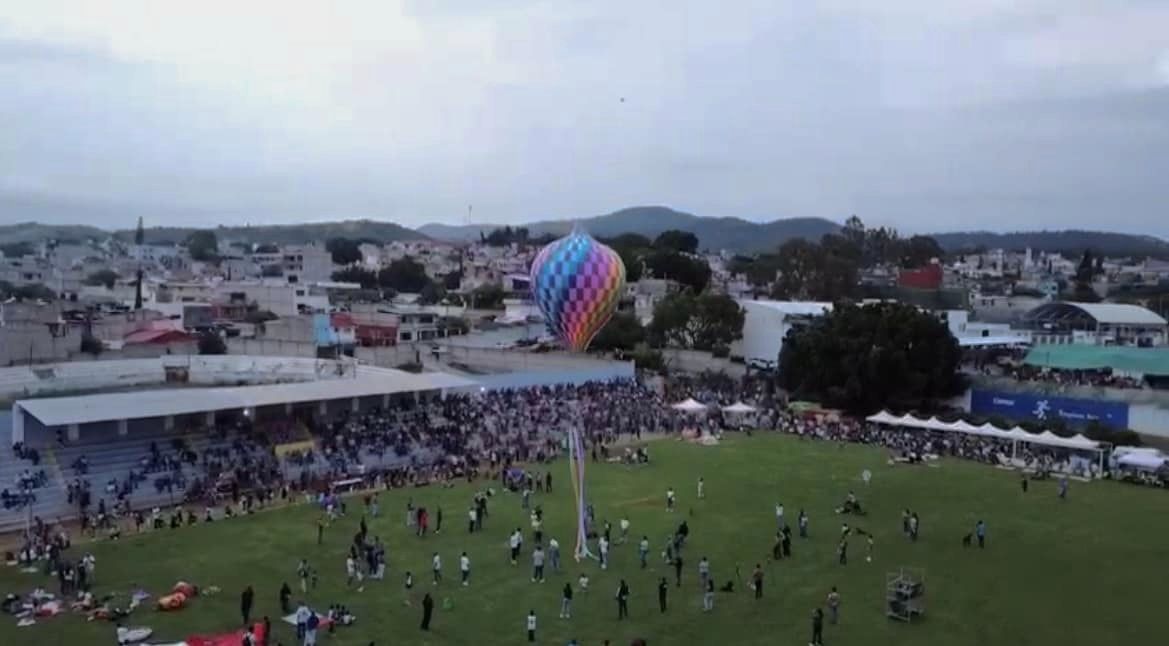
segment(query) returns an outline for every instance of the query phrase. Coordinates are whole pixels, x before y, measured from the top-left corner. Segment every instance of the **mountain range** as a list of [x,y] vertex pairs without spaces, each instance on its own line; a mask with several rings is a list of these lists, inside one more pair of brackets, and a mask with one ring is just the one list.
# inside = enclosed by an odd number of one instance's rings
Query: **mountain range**
[[[753,222],[733,217],[704,217],[661,206],[638,206],[603,215],[572,220],[542,220],[523,225],[533,237],[549,234],[562,236],[578,224],[595,237],[610,237],[625,233],[635,233],[651,237],[672,229],[689,231],[698,236],[701,248],[715,250],[724,249],[745,253],[769,251],[794,238],[817,240],[824,234],[839,231],[840,224],[827,219],[810,217],[779,219],[767,222]],[[214,229],[220,238],[255,243],[295,244],[341,237],[384,242],[431,239],[455,242],[471,242],[503,225],[487,224],[450,225],[430,223],[414,230],[391,222],[364,219],[284,225],[221,226]],[[1105,255],[1169,258],[1169,242],[1153,236],[1082,230],[1061,230],[999,233],[982,231],[937,233],[931,234],[945,250],[952,251],[980,248],[1075,253],[1088,248]],[[0,226],[0,244],[35,242],[48,239],[69,240],[101,239],[112,235],[124,240],[132,240],[133,230],[109,231],[86,225],[53,225],[26,222]],[[154,227],[145,229],[147,243],[180,243],[197,227]]]

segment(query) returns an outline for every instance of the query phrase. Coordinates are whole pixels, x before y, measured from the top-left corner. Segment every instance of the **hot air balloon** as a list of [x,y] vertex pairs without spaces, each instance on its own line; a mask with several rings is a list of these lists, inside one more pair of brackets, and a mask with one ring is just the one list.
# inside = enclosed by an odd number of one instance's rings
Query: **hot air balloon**
[[551,242],[540,251],[533,262],[530,273],[533,298],[543,314],[549,331],[560,339],[569,350],[578,352],[586,349],[593,338],[609,320],[617,305],[625,285],[625,266],[617,253],[577,228],[567,236]]

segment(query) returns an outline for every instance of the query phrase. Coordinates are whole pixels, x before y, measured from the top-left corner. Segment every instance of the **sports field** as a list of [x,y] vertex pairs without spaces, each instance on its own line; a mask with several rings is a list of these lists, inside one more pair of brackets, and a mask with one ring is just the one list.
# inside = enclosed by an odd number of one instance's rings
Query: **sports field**
[[[959,461],[942,461],[938,467],[887,466],[882,450],[797,440],[791,437],[755,436],[705,448],[672,441],[653,442],[649,466],[589,465],[589,486],[599,522],[629,516],[632,536],[649,535],[656,558],[647,572],[637,568],[636,540],[614,548],[610,570],[574,563],[542,585],[530,583],[530,537],[518,568],[508,565],[506,536],[515,527],[529,528],[518,496],[503,493],[491,499],[486,531],[468,537],[465,514],[473,491],[469,485],[382,493],[382,517],[370,520],[370,531],[388,544],[388,579],[367,583],[364,592],[345,591],[344,557],[358,524],[360,504],[352,500],[349,515],[327,530],[324,545],[316,545],[316,510],[304,506],[95,545],[97,595],[143,586],[157,594],[181,579],[224,590],[219,595],[195,599],[185,611],[167,614],[140,609],[128,624],[153,626],[157,640],[228,631],[239,626],[239,592],[249,583],[256,589],[256,616],[279,614],[277,591],[284,580],[296,589],[296,565],[303,556],[321,571],[320,585],[307,598],[317,611],[344,602],[358,617],[357,623],[319,640],[335,644],[525,644],[525,616],[533,608],[538,616],[537,643],[625,644],[640,636],[652,644],[807,644],[811,613],[834,585],[843,598],[840,625],[825,625],[825,644],[994,645],[1152,644],[1164,637],[1163,584],[1169,553],[1169,499],[1166,492],[1110,483],[1073,484],[1067,501],[1058,500],[1054,482],[1037,482],[1022,494],[1017,474]],[[64,614],[24,629],[0,617],[0,644],[113,644],[113,625]],[[883,608],[885,573],[902,565],[926,570],[927,615],[911,626],[886,619]],[[733,594],[718,593],[714,613],[702,613],[696,566],[707,555],[718,584],[734,578],[737,564],[746,578],[758,561],[766,570],[765,597],[758,602],[741,583]],[[534,495],[546,513],[546,530],[570,553],[575,518],[565,464],[554,467],[555,493]],[[793,559],[770,563],[775,501],[783,501],[791,525],[800,507],[810,515],[810,538],[794,538]],[[673,587],[673,571],[661,562],[663,540],[685,518],[691,528],[682,588]],[[403,525],[407,498],[431,510],[441,505],[446,519],[441,535],[417,539]],[[876,535],[873,563],[865,563],[863,540],[852,539],[848,566],[837,565],[836,541],[843,519]],[[585,571],[593,578],[588,594],[576,593],[572,620],[557,619],[562,585]],[[40,577],[2,568],[0,591],[28,592]],[[912,545],[901,535],[900,512],[907,507],[921,515],[921,539]],[[832,511],[852,488],[869,512],[864,518],[840,517]],[[630,620],[617,622],[614,592],[622,576],[631,585]],[[988,525],[988,548],[962,548],[961,539],[981,517]],[[420,633],[420,599],[429,590],[437,600],[431,633]],[[473,560],[473,585],[458,586],[458,556],[465,550]],[[430,560],[434,551],[442,553],[446,581],[435,588],[430,582]],[[669,611],[658,613],[656,583],[660,576],[670,577]],[[679,511],[666,513],[663,494],[670,485],[678,491]],[[293,629],[280,623],[272,643],[294,644]],[[403,570],[414,571],[417,585],[409,594],[401,586]],[[700,475],[706,480],[706,499],[695,500],[695,484]],[[867,488],[859,476],[867,468],[874,474]],[[57,582],[41,579],[53,591]]]

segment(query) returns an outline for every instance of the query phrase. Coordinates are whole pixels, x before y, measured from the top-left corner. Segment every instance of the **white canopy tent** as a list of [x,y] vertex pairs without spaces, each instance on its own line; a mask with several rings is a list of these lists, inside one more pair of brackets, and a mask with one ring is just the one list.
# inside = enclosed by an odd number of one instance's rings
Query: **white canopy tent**
[[756,408],[740,401],[728,406],[722,407],[722,411],[727,413],[740,414],[755,412]]
[[690,413],[699,413],[708,411],[708,407],[692,398],[686,398],[688,399],[670,406],[675,410]]
[[1019,442],[1063,448],[1097,452],[1102,470],[1103,464],[1104,450],[1099,442],[1094,441],[1080,434],[1070,437],[1061,437],[1047,430],[1037,434],[1028,432],[1017,426],[1008,430],[1001,429],[988,423],[975,426],[963,420],[952,422],[945,422],[935,417],[921,419],[908,414],[898,417],[884,410],[865,419],[869,422],[886,425],[929,430],[941,432],[953,432],[994,438],[1012,442],[1012,454],[1016,455]]

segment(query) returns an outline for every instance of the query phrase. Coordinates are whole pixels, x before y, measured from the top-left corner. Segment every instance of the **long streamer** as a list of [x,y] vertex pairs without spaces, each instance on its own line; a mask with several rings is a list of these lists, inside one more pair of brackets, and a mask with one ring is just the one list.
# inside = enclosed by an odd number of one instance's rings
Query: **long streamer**
[[570,477],[576,498],[578,517],[577,537],[574,556],[577,561],[592,556],[588,546],[587,502],[585,484],[585,475],[586,455],[580,433],[575,429],[569,429],[569,455]]

